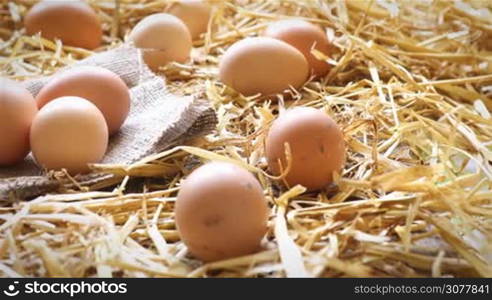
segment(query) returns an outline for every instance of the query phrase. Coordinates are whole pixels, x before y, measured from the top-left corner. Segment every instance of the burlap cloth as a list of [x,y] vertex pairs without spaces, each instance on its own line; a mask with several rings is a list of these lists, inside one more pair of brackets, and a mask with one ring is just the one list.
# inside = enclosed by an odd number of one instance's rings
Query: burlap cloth
[[[182,97],[171,94],[167,89],[164,79],[154,74],[142,61],[139,50],[130,45],[124,45],[112,50],[94,55],[78,62],[58,72],[84,65],[98,66],[106,68],[119,75],[131,90],[131,107],[129,115],[119,132],[110,138],[108,149],[102,163],[115,164],[130,164],[150,154],[158,152],[191,138],[209,133],[215,128],[217,121],[215,112],[206,100],[192,97]],[[22,198],[35,196],[55,190],[59,187],[60,183],[44,176],[44,171],[37,166],[30,154],[23,163],[9,168],[0,168],[0,200],[12,197]],[[35,96],[52,77],[48,76],[24,82],[27,89]],[[98,179],[100,174],[93,174],[88,177],[93,181]]]

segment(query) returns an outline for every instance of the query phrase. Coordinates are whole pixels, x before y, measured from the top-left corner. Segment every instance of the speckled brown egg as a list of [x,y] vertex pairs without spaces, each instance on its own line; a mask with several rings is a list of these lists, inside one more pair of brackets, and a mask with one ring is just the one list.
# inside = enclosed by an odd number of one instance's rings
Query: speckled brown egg
[[142,49],[144,61],[154,70],[171,62],[177,62],[182,63],[186,62],[189,58],[192,47],[192,40],[191,35],[185,23],[175,16],[164,13],[160,13],[145,17],[133,29],[129,36],[129,40],[133,41],[136,47]]
[[267,230],[268,206],[261,187],[259,183],[251,173],[233,164],[221,162],[212,162],[202,166],[191,173],[182,184],[176,201],[175,216],[178,230],[183,241],[194,256],[205,261],[212,261],[250,254],[260,249],[260,243]]
[[244,95],[249,96],[257,94],[268,96],[283,92],[292,87],[298,89],[306,82],[309,74],[308,64],[305,58],[299,50],[288,44],[279,40],[267,37],[256,37],[254,38],[247,38],[233,44],[225,53],[221,59],[219,66],[219,76],[221,81]]
[[316,58],[311,51],[313,48],[319,51],[328,57],[331,52],[331,44],[326,35],[321,28],[309,22],[298,19],[288,19],[275,22],[270,24],[265,31],[264,35],[269,37],[278,39],[290,44],[303,53],[307,60],[314,75],[318,76],[322,76],[327,74],[331,67],[326,61]]
[[173,3],[169,10],[169,13],[181,19],[187,26],[191,34],[192,39],[198,39],[202,33],[206,33],[211,14],[211,7],[207,1],[199,0],[182,0]]
[[40,32],[42,37],[52,40],[56,38],[60,39],[65,45],[89,49],[93,49],[99,47],[101,43],[103,34],[100,20],[98,16],[95,12],[88,4],[83,1],[55,1],[45,0],[34,5],[28,12],[25,17],[24,22],[27,34],[32,35],[36,34]]
[[0,78],[0,166],[12,165],[22,161],[28,153],[30,149],[29,144],[29,132],[31,124],[37,112],[37,108],[36,103],[33,97],[20,83],[4,78]]
[[33,155],[40,166],[50,170],[59,170],[63,168],[73,175],[89,171],[88,164],[99,162],[103,157],[107,148],[108,142],[108,131],[105,120],[103,115],[95,105],[85,99],[78,97],[61,97],[50,102],[43,107],[34,119],[30,133],[30,140]]
[[333,181],[333,172],[340,172],[345,160],[345,146],[342,132],[334,120],[322,111],[307,107],[297,107],[286,111],[277,119],[273,123],[267,135],[265,150],[269,168],[272,173],[278,175],[287,167],[287,159],[285,153],[285,143],[289,144],[292,156],[291,167],[285,178],[286,182],[291,186],[298,184],[302,185],[309,190],[321,189]]
[[[83,98],[95,104],[105,117],[110,135],[116,133],[125,121],[130,109],[130,95],[129,90],[124,81],[116,74],[102,67],[87,66],[85,67],[78,67],[60,74],[56,76],[41,89],[36,98],[39,108],[41,108],[52,100],[65,96],[74,96]],[[75,98],[65,98],[69,100]]]

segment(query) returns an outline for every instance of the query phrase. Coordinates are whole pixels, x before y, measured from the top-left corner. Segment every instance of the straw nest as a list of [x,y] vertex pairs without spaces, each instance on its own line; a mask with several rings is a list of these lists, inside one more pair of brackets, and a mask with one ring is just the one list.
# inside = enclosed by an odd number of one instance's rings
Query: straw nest
[[[171,90],[181,94],[193,94],[208,98],[217,110],[219,121],[216,132],[187,146],[182,146],[146,158],[132,165],[96,165],[94,170],[118,175],[118,180],[95,186],[73,184],[56,194],[2,205],[0,219],[0,273],[4,276],[152,277],[184,276],[195,277],[275,277],[298,276],[347,277],[398,276],[406,277],[435,276],[475,276],[492,277],[492,157],[492,13],[490,1],[342,1],[304,0],[260,1],[217,1],[208,34],[194,44],[193,63],[169,65],[162,69]],[[262,183],[272,210],[262,251],[245,257],[204,264],[189,255],[175,228],[173,209],[180,182],[197,166],[210,159],[232,161],[254,172]],[[300,91],[292,91],[289,99],[280,97],[275,101],[242,97],[222,85],[217,78],[217,63],[226,48],[236,41],[260,33],[271,20],[297,15],[325,27],[336,49],[330,57],[321,57],[334,66],[324,80],[308,82]],[[323,109],[340,123],[344,133],[349,156],[344,169],[333,185],[318,193],[305,193],[302,187],[287,189],[267,176],[263,148],[265,133],[274,117],[285,108],[302,105]],[[60,43],[26,36],[22,28],[22,17],[35,0],[15,0],[0,5],[0,47],[1,74],[18,80],[55,72],[59,68],[92,54],[87,50],[65,47]],[[170,1],[156,0],[91,0],[103,20],[105,32],[104,46],[99,51],[117,46],[133,25],[146,15],[163,11]]]

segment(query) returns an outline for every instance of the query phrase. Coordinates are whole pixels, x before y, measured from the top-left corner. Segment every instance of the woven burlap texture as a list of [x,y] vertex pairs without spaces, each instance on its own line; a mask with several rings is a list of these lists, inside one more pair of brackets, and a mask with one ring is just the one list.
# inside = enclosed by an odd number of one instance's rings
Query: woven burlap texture
[[[115,164],[130,164],[150,154],[158,152],[189,139],[209,133],[215,128],[217,121],[215,113],[213,109],[206,100],[193,97],[184,97],[171,94],[166,87],[165,80],[148,69],[141,59],[140,51],[131,45],[126,44],[117,48],[91,56],[57,72],[54,77],[65,71],[80,66],[100,66],[112,71],[120,76],[130,89],[131,95],[131,107],[129,115],[119,132],[110,138],[107,152],[102,163]],[[0,199],[12,192],[16,194],[23,194],[21,190],[36,184],[39,175],[39,182],[46,182],[46,178],[42,178],[43,170],[37,166],[30,154],[23,163],[9,168],[0,168]],[[35,96],[46,83],[50,80],[51,76],[26,81],[24,85]]]

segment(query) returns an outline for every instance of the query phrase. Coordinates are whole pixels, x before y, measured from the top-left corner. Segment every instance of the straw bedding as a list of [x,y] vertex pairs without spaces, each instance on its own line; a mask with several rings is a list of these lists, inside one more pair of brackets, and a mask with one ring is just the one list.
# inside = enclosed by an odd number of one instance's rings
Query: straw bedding
[[[219,119],[216,131],[204,138],[147,157],[131,165],[95,165],[94,171],[115,175],[105,184],[80,183],[64,174],[51,174],[67,183],[56,192],[27,201],[13,198],[0,207],[0,275],[5,276],[145,277],[280,277],[293,276],[350,277],[396,276],[401,277],[458,277],[469,276],[492,277],[492,119],[492,6],[490,1],[363,1],[281,0],[260,1],[215,1],[215,11],[207,35],[195,43],[192,63],[168,65],[161,70],[172,93],[208,98],[215,108]],[[204,265],[189,255],[175,228],[173,208],[180,182],[197,166],[210,159],[232,161],[256,173],[272,207],[268,233],[259,253]],[[272,101],[256,97],[244,98],[224,86],[217,80],[217,63],[225,49],[239,39],[260,33],[270,21],[289,16],[299,16],[325,27],[336,49],[330,57],[321,57],[333,65],[332,71],[322,80],[308,82],[302,89]],[[299,186],[287,189],[268,175],[263,150],[264,137],[269,125],[278,113],[286,108],[301,105],[323,109],[340,123],[347,143],[348,158],[343,171],[333,184],[321,192],[307,193]],[[22,34],[21,17],[35,1],[18,0],[0,4],[0,63],[2,75],[21,80],[42,74],[49,74],[93,53]],[[148,0],[90,1],[104,21],[105,45],[100,51],[118,46],[129,29],[145,15],[163,11],[170,1]]]

